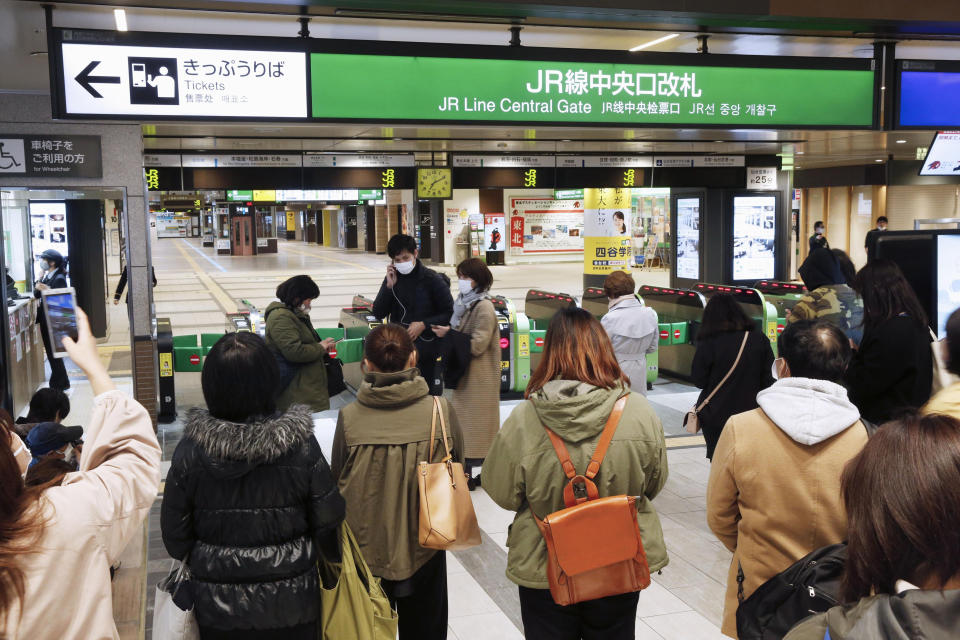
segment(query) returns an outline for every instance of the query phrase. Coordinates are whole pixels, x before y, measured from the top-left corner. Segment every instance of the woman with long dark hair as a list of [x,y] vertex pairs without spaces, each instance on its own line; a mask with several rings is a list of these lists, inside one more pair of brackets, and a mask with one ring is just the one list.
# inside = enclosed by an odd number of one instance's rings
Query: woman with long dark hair
[[786,640],[855,640],[881,638],[910,638],[941,639],[956,638],[960,624],[960,421],[944,414],[921,417],[911,416],[885,424],[867,443],[862,452],[847,465],[842,476],[842,494],[847,513],[847,558],[840,605],[800,623],[786,636]]
[[73,362],[85,372],[95,398],[92,416],[85,426],[86,439],[78,473],[55,473],[49,481],[26,489],[13,451],[7,446],[7,426],[0,427],[0,638],[117,638],[114,621],[110,569],[141,525],[156,498],[160,477],[160,450],[150,418],[143,406],[127,395],[118,391],[102,364],[85,313],[77,309],[78,341],[64,338],[64,346]]
[[[769,339],[745,312],[732,295],[721,293],[712,296],[704,311],[702,322],[696,337],[696,347],[691,373],[694,384],[702,390],[697,400],[697,407],[701,405],[733,368],[729,377],[699,413],[699,424],[706,442],[706,457],[711,460],[724,425],[731,416],[758,408],[757,393],[771,385],[774,381],[771,373],[774,357]],[[737,362],[742,345],[742,354]]]
[[848,368],[847,381],[851,400],[859,409],[863,417],[873,423],[880,424],[890,419],[898,410],[920,408],[930,397],[932,381],[932,368],[931,335],[927,323],[927,317],[912,288],[897,265],[891,260],[873,260],[859,271],[854,287],[864,302],[864,336]]
[[183,436],[173,454],[160,515],[163,542],[170,556],[183,561],[192,573],[190,590],[202,640],[281,638],[285,640],[316,640],[320,622],[320,586],[317,567],[322,548],[335,554],[337,528],[344,516],[344,504],[314,434],[310,409],[299,404],[282,413],[277,408],[279,377],[276,360],[262,338],[249,332],[227,334],[214,345],[204,363],[201,380],[206,407],[188,411]]
[[484,489],[500,507],[517,512],[508,534],[507,577],[518,585],[525,637],[529,640],[596,638],[615,640],[634,639],[639,592],[632,592],[583,602],[565,607],[557,605],[550,594],[547,573],[547,548],[533,515],[542,518],[565,507],[563,495],[567,480],[545,427],[563,440],[578,473],[584,473],[608,418],[621,398],[627,398],[616,430],[595,481],[601,497],[624,495],[637,496],[637,516],[651,574],[668,564],[660,521],[652,503],[666,481],[668,472],[663,431],[659,420],[644,396],[630,392],[630,381],[619,368],[610,339],[598,320],[581,308],[568,308],[555,313],[546,332],[543,359],[527,385],[526,400],[515,408],[496,437],[483,467]]

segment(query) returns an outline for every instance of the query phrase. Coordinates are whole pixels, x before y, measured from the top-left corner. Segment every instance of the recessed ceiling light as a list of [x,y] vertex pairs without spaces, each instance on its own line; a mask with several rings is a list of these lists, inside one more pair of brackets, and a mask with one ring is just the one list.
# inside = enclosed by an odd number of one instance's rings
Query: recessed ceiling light
[[903,144],[907,142],[907,140],[903,139],[899,139],[895,141],[898,144]]
[[885,161],[882,159],[875,159],[876,164],[877,163],[881,163]]
[[128,31],[128,28],[125,11],[124,9],[115,9],[114,12],[116,30],[124,32]]
[[565,143],[569,143],[573,141],[570,139],[562,139],[561,142]]
[[715,140],[712,142],[717,143],[723,143],[727,141],[723,140]]
[[393,141],[401,141],[404,139],[401,137],[395,137],[394,136]]
[[803,155],[806,153],[803,151],[795,151],[796,155]]
[[677,37],[681,34],[677,33],[673,33],[666,36],[650,41],[629,49],[630,52],[636,52],[672,39]]

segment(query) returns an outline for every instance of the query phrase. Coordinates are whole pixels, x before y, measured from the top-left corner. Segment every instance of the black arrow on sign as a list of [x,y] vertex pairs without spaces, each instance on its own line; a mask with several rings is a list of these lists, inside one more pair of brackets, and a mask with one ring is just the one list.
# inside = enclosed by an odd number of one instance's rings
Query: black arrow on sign
[[95,83],[102,84],[121,84],[121,78],[114,76],[94,76],[89,74],[100,64],[100,61],[92,61],[74,78],[88,93],[95,98],[100,98],[104,97],[91,85]]

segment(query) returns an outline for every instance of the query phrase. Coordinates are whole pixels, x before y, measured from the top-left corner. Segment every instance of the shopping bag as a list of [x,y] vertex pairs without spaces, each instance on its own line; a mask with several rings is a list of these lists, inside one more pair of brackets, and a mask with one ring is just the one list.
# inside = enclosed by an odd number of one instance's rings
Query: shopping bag
[[322,581],[321,594],[321,620],[323,640],[395,640],[398,629],[398,618],[381,586],[380,579],[372,574],[362,555],[360,547],[345,520],[340,527],[341,551],[341,563],[331,563],[322,559],[320,567]]
[[160,582],[156,588],[153,618],[152,637],[156,640],[200,640],[199,630],[191,602],[185,611],[180,605],[190,601],[188,592],[189,588],[185,588],[189,580],[189,572],[185,563],[180,562],[179,566],[173,567],[167,577]]

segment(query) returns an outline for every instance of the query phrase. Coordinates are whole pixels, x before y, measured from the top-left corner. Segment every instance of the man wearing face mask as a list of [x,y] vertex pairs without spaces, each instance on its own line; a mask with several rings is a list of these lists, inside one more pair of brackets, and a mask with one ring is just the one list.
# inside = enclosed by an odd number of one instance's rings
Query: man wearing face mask
[[419,252],[414,238],[404,234],[396,234],[388,241],[387,252],[391,260],[386,275],[374,303],[372,313],[379,319],[389,318],[389,322],[403,325],[414,342],[418,353],[419,368],[433,395],[439,395],[443,392],[436,361],[441,352],[437,337],[430,328],[434,325],[448,325],[453,312],[453,300],[449,287],[438,273],[422,265],[418,258]]
[[865,239],[865,249],[867,253],[868,262],[874,258],[876,247],[876,243],[878,236],[887,231],[888,227],[888,220],[886,216],[878,216],[876,223],[876,227],[868,232]]
[[[34,296],[40,299],[42,291],[49,289],[60,289],[68,287],[66,275],[65,260],[60,253],[52,249],[48,249],[41,254],[38,263],[38,268],[44,273],[35,285]],[[69,388],[70,384],[62,358],[54,358],[46,319],[41,305],[37,314],[37,321],[41,326],[41,334],[51,371],[49,386],[54,389],[65,390]]]
[[823,221],[816,221],[814,227],[814,234],[809,239],[809,252],[811,252],[818,247],[829,248],[829,245],[824,234],[825,234],[825,226]]
[[707,488],[707,523],[720,541],[734,554],[729,570],[722,626],[722,633],[735,638],[738,594],[747,599],[759,586],[817,548],[843,541],[847,534],[847,518],[840,491],[841,474],[846,464],[860,452],[869,437],[856,406],[851,403],[842,382],[852,354],[848,339],[839,328],[827,322],[806,320],[788,324],[779,338],[779,357],[774,364],[776,382],[756,395],[759,408],[732,416],[722,431],[713,456]]
[[79,426],[68,427],[54,422],[46,422],[38,425],[31,430],[27,437],[26,443],[33,457],[29,466],[32,467],[42,460],[50,457],[62,459],[76,467],[78,465],[83,432],[83,428]]

